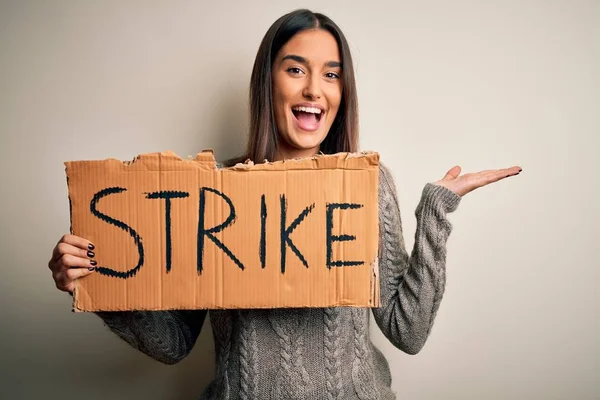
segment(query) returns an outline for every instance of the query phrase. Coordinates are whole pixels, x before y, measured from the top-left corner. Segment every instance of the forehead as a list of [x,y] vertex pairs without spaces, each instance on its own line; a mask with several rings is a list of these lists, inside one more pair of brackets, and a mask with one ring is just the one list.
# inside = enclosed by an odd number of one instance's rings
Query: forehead
[[280,58],[290,54],[298,55],[305,58],[310,62],[318,63],[330,61],[341,61],[337,43],[333,35],[327,31],[322,29],[312,30],[313,29],[300,32],[293,36],[281,49],[278,56]]

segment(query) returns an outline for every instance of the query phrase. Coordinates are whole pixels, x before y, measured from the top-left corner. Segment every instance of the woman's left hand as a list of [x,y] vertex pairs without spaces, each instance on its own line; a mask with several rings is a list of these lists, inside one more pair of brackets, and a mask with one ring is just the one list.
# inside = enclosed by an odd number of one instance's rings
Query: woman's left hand
[[475,173],[469,173],[459,176],[461,170],[460,166],[455,166],[450,169],[442,179],[433,183],[445,187],[462,197],[466,194],[478,188],[511,176],[517,175],[523,170],[518,165],[510,168],[493,170],[486,170]]

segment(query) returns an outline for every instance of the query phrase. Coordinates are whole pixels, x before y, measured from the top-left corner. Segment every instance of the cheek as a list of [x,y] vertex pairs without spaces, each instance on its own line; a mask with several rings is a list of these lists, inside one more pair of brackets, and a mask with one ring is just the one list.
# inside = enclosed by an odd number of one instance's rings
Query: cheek
[[273,80],[273,108],[275,116],[277,126],[279,130],[285,130],[287,125],[289,116],[287,110],[287,105],[289,101],[288,97],[290,92],[289,82],[287,82],[279,76],[275,76]]
[[286,123],[285,106],[283,97],[279,91],[274,90],[273,95],[273,108],[275,120],[277,126],[280,131],[285,127]]
[[[337,112],[339,108],[341,103],[342,93],[341,86],[334,86],[329,90],[328,101],[330,109],[335,111]],[[334,118],[336,113],[332,113]]]
[[327,123],[330,127],[333,123],[336,117],[339,112],[340,107],[340,103],[339,101],[335,103],[330,103],[330,110],[329,114],[327,118]]

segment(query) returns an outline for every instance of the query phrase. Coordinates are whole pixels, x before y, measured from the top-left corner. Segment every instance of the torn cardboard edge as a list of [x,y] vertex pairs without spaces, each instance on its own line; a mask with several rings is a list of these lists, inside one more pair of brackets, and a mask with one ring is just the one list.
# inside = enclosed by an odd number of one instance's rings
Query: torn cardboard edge
[[[90,199],[97,195],[100,187],[136,188],[138,196],[115,201],[107,210],[121,217],[123,224],[130,220],[138,220],[140,233],[146,246],[146,263],[132,279],[125,281],[112,279],[105,274],[96,273],[77,281],[73,302],[73,311],[111,311],[189,309],[257,308],[346,306],[355,307],[378,307],[380,302],[378,267],[378,190],[379,156],[376,152],[342,153],[255,164],[248,162],[218,169],[213,150],[207,148],[191,159],[183,159],[171,151],[142,154],[127,162],[111,158],[100,161],[74,161],[65,163],[69,190],[72,232],[110,249],[112,254],[99,261],[99,265],[130,265],[134,257],[122,228],[120,233],[113,223],[103,223],[90,214]],[[365,231],[354,238],[344,232],[323,237],[324,224],[300,220],[297,231],[291,224],[303,207],[291,206],[292,202],[308,203],[310,195],[322,198],[322,202],[347,197],[346,202],[361,201],[363,211],[368,208],[368,218],[362,221],[345,216],[334,223],[350,231],[365,229],[370,232],[370,238]],[[273,215],[261,232],[261,241],[268,239],[270,252],[267,257],[271,274],[265,286],[256,272],[267,270],[253,260],[242,276],[225,254],[220,254],[215,243],[240,244],[236,250],[244,260],[252,258],[242,245],[249,236],[256,235],[258,220],[242,216],[250,210],[259,209],[263,204]],[[209,184],[208,192],[242,191],[232,197],[240,213],[229,228],[214,233],[214,241],[209,231],[221,223],[227,208],[224,202],[206,200],[206,226],[212,227],[202,231],[186,219],[199,220],[197,189]],[[333,267],[333,272],[315,266],[324,264],[323,253],[325,243],[336,248],[337,258],[351,255],[364,261],[362,267]],[[189,200],[177,223],[177,232],[165,232],[166,204],[170,202],[173,211],[185,201]],[[173,262],[179,266],[169,272],[164,271],[166,243],[183,253],[176,256],[173,248]],[[214,269],[200,274],[191,266],[200,254],[206,257],[205,262]],[[193,238],[195,231],[202,232],[207,245],[200,253]],[[285,258],[291,262],[288,275],[272,274]],[[274,246],[274,232],[285,232],[287,228],[290,234]],[[154,197],[155,201],[141,201],[139,193],[163,193]],[[291,213],[284,228],[280,221],[275,221],[279,211],[283,220],[284,210]],[[187,198],[166,198],[165,193],[177,190]],[[353,240],[364,241],[365,248],[358,251],[350,245]],[[257,203],[261,185],[268,198],[262,205]],[[299,261],[304,257],[311,260],[311,275]],[[273,176],[284,173],[285,186]],[[320,187],[320,179],[334,187]],[[256,286],[257,290],[250,290],[244,283]],[[282,198],[289,193],[285,205]],[[312,209],[305,214],[311,216]],[[339,214],[353,214],[347,211]]]
[[141,154],[136,156],[131,160],[122,161],[114,158],[108,158],[101,160],[89,160],[69,161],[64,163],[67,174],[71,168],[83,163],[88,164],[104,164],[112,167],[135,170],[158,171],[163,164],[161,160],[177,164],[187,169],[191,164],[202,169],[208,168],[213,170],[222,171],[232,170],[237,171],[270,171],[293,170],[336,169],[362,169],[379,165],[379,153],[371,151],[364,151],[353,153],[319,154],[311,157],[295,158],[278,161],[265,161],[264,163],[256,164],[249,160],[243,163],[238,163],[229,167],[218,168],[213,149],[204,149],[194,157],[182,158],[170,150],[159,152]]

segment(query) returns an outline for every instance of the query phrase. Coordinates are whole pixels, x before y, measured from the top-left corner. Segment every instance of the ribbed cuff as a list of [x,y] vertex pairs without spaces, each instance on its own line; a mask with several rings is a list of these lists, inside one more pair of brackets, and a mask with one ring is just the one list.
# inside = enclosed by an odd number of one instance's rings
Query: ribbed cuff
[[447,213],[455,211],[458,207],[461,200],[461,196],[443,186],[431,183],[427,183],[424,188],[422,194],[422,201],[424,202],[423,206],[433,206],[434,209],[440,209]]

